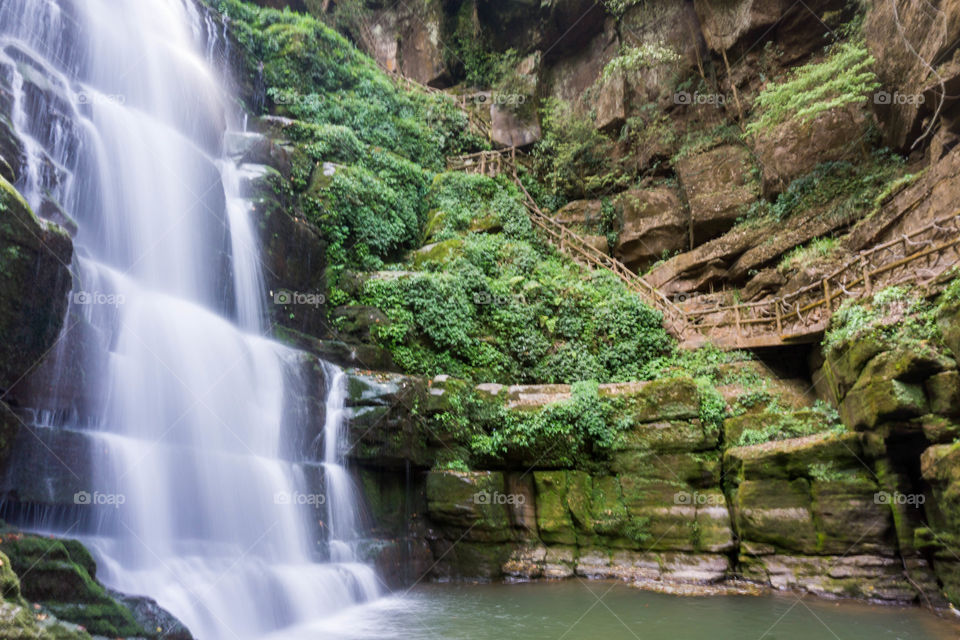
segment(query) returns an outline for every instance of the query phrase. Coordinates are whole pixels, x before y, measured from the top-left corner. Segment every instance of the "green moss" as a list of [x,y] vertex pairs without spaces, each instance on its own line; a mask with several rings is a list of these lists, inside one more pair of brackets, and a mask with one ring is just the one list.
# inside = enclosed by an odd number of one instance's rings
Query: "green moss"
[[95,579],[95,564],[91,555],[78,541],[60,540],[13,533],[3,535],[0,551],[8,555],[14,571],[22,577],[21,589],[26,600],[39,602],[59,618],[81,625],[92,633],[112,637],[146,635],[137,623],[128,609],[115,601]]

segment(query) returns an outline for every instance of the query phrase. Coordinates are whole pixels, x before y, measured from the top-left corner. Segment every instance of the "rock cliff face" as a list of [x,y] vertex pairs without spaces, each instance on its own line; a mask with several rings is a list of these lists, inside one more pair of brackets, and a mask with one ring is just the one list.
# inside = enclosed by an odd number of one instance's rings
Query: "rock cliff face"
[[[957,393],[956,362],[945,353],[922,360],[880,347],[872,353],[852,350],[826,360],[821,367],[830,390],[845,390],[840,408],[855,430],[828,428],[809,436],[740,447],[745,432],[780,422],[785,416],[753,411],[726,419],[718,430],[702,423],[699,390],[689,379],[607,386],[605,392],[628,400],[632,421],[601,468],[547,468],[536,463],[511,469],[445,470],[430,467],[458,444],[457,437],[425,429],[425,423],[405,419],[403,407],[416,404],[424,416],[442,410],[452,382],[393,377],[386,379],[354,378],[354,457],[379,503],[373,512],[388,529],[406,509],[405,534],[433,577],[470,579],[596,577],[621,578],[665,590],[694,584],[706,591],[737,578],[776,589],[799,589],[820,595],[942,605],[956,593],[954,560],[933,546],[957,526],[950,518],[955,446],[935,443],[953,441],[955,405],[948,398]],[[569,386],[552,385],[485,389],[514,411],[526,411],[569,397]],[[405,499],[394,488],[394,505],[382,500],[384,483],[403,482]],[[857,404],[861,392],[890,398],[885,403]],[[943,531],[916,528],[928,516],[943,524]],[[799,407],[786,413],[799,419],[806,410]],[[383,464],[399,471],[384,476]],[[890,387],[903,388],[891,398]]]

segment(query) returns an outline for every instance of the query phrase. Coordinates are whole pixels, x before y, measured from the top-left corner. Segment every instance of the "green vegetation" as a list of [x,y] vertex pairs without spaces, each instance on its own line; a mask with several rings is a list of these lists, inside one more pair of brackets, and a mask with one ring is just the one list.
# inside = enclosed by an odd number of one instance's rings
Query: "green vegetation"
[[816,238],[805,245],[797,247],[785,254],[778,266],[779,271],[787,271],[795,269],[800,269],[812,263],[818,259],[831,255],[839,246],[839,239],[827,236],[827,237]]
[[869,336],[896,345],[915,345],[920,342],[939,341],[941,337],[936,318],[941,305],[953,295],[954,289],[949,287],[938,305],[923,298],[918,290],[895,286],[886,288],[874,294],[870,300],[851,300],[844,303],[833,315],[822,344],[827,351],[839,348],[846,343]]
[[825,61],[805,65],[793,71],[784,81],[768,85],[756,98],[754,106],[757,117],[747,125],[747,133],[753,135],[769,130],[784,122],[791,121],[799,125],[811,123],[818,115],[835,108],[866,104],[869,94],[881,86],[871,68],[875,61],[860,39],[836,44],[829,48]]
[[418,241],[426,212],[424,197],[433,171],[443,168],[447,156],[476,148],[483,143],[470,135],[465,116],[449,97],[398,88],[369,58],[359,53],[348,41],[321,22],[308,16],[255,7],[238,0],[222,0],[218,9],[229,16],[233,35],[244,50],[251,77],[261,75],[272,112],[297,120],[283,130],[298,146],[290,183],[276,185],[276,189],[321,230],[329,245],[327,258],[335,272],[340,264],[373,269]]
[[764,419],[760,427],[744,429],[734,446],[746,446],[806,436],[826,431],[842,433],[847,430],[840,421],[839,415],[833,407],[818,400],[811,410],[797,411],[786,409],[774,398],[764,409]]
[[[538,242],[513,184],[481,176],[442,173],[434,182],[426,200],[432,205],[430,232],[440,242],[413,254],[411,263],[395,265],[399,273],[369,278],[358,295],[357,303],[379,307],[391,321],[374,329],[374,338],[392,353],[396,362],[406,371],[433,375],[441,373],[478,381],[529,382],[621,381],[642,378],[645,364],[672,351],[672,341],[661,326],[661,318],[610,273],[585,273]],[[485,229],[471,230],[480,218]],[[485,233],[490,228],[502,229],[502,233]]]
[[618,179],[614,172],[615,167],[611,158],[613,150],[612,141],[598,131],[590,118],[576,113],[568,103],[555,99],[547,99],[541,109],[541,122],[543,137],[533,150],[535,173],[550,189],[569,198],[583,197],[611,187]]
[[829,162],[818,165],[812,172],[793,181],[785,191],[772,203],[762,200],[754,204],[744,216],[744,220],[773,220],[782,221],[800,213],[821,209],[829,219],[840,222],[850,222],[867,216],[876,210],[878,199],[890,191],[892,185],[900,184],[907,176],[902,176],[904,160],[885,148],[871,154],[869,161],[856,164],[848,162]]
[[619,55],[610,60],[605,66],[601,75],[601,81],[606,82],[616,75],[623,75],[628,76],[640,70],[663,64],[675,63],[681,58],[673,49],[660,45],[644,44],[640,46],[622,48]]

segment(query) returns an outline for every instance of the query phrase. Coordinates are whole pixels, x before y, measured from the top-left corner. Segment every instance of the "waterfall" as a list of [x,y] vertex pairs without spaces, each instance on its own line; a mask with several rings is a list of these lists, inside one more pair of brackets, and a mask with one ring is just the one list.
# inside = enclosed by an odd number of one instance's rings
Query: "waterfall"
[[[327,395],[322,434],[311,433],[309,396],[318,382],[313,359],[264,337],[268,314],[252,210],[239,194],[240,169],[222,153],[230,95],[213,59],[219,31],[210,14],[189,0],[3,0],[0,6],[0,116],[7,115],[21,147],[18,187],[37,211],[57,210],[77,221],[74,288],[67,325],[83,327],[82,379],[67,380],[86,398],[64,407],[37,406],[34,435],[16,446],[48,449],[66,468],[14,469],[7,487],[39,473],[27,507],[4,512],[22,525],[85,540],[99,559],[99,578],[119,592],[150,596],[176,616],[200,639],[253,638],[321,618],[378,595],[374,570],[356,559],[358,495],[343,460],[345,377],[335,366],[320,363]],[[65,506],[55,493],[71,482],[75,505]],[[295,447],[316,437],[315,448]],[[76,340],[68,329],[62,340]]]

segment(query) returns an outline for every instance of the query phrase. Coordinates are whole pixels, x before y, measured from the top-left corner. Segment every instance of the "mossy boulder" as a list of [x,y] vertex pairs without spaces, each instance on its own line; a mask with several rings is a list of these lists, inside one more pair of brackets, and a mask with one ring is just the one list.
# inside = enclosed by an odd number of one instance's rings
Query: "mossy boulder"
[[893,520],[890,508],[883,499],[878,499],[878,488],[875,480],[867,468],[857,471],[835,472],[826,479],[810,481],[812,509],[820,542],[818,549],[821,553],[842,555],[848,553],[874,553],[886,556],[895,556]]
[[566,503],[567,485],[567,473],[563,471],[535,471],[534,475],[536,490],[536,501],[537,525],[541,539],[550,544],[559,544],[572,545],[576,543],[576,534],[571,515]]
[[506,492],[503,474],[499,472],[487,471],[462,472],[458,471],[433,471],[428,473],[426,481],[426,490],[429,517],[443,528],[455,539],[459,537],[469,541],[494,542],[508,541],[515,538],[507,508],[520,500],[517,496]]
[[847,343],[827,351],[825,361],[820,371],[834,397],[837,401],[841,400],[857,381],[864,367],[871,359],[889,348],[888,344],[880,338],[872,335],[865,335],[852,342]]
[[943,304],[937,319],[937,323],[943,337],[945,343],[951,351],[955,358],[960,359],[960,300],[955,300]]
[[29,371],[54,343],[62,327],[72,283],[69,267],[73,251],[72,242],[66,231],[55,224],[38,219],[22,197],[6,179],[0,177],[0,336],[0,389],[7,389]]
[[702,451],[716,448],[718,435],[716,431],[705,429],[698,419],[685,421],[664,421],[635,424],[631,429],[621,435],[617,448],[632,451],[679,452]]
[[725,452],[724,462],[727,478],[734,482],[767,478],[776,479],[787,479],[810,476],[812,466],[816,464],[830,464],[836,469],[856,469],[862,467],[863,451],[859,435],[855,433],[840,434],[825,432],[803,437],[729,449]]
[[924,385],[926,390],[931,412],[947,416],[960,416],[960,373],[954,370],[938,373],[927,379]]
[[921,416],[929,411],[926,395],[922,385],[893,379],[877,379],[857,386],[849,392],[842,402],[840,408],[840,414],[845,425],[854,429],[871,429],[883,422],[907,419]]
[[96,566],[92,557],[82,544],[73,540],[61,540],[9,532],[1,535],[0,550],[8,556],[15,572],[21,576],[21,588],[24,598],[40,603],[57,617],[83,626],[92,633],[110,637],[147,635],[127,608],[116,602],[96,580]]
[[734,507],[736,528],[741,539],[756,543],[765,543],[780,549],[798,553],[818,553],[819,541],[813,517],[809,483],[806,479],[798,478],[793,480],[779,479],[748,480],[741,483],[735,492]]
[[694,487],[715,487],[719,485],[721,474],[720,452],[712,451],[689,453],[658,453],[654,451],[628,449],[615,452],[611,464],[611,470],[618,474],[629,474],[671,482],[679,481]]
[[698,418],[700,407],[700,393],[695,381],[687,376],[653,381],[643,386],[639,392],[624,396],[627,404],[626,414],[635,424],[668,421],[692,420]]

